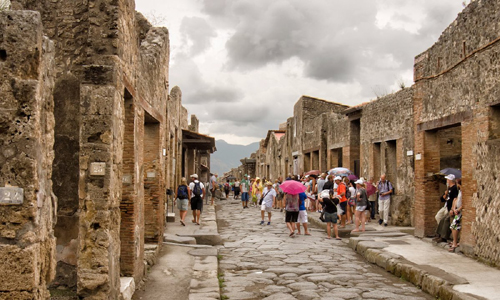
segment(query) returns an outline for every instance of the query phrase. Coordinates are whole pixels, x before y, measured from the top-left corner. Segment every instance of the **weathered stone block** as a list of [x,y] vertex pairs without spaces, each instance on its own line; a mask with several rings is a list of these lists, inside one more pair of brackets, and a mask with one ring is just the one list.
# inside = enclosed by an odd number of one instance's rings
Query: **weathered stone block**
[[38,244],[22,249],[13,245],[0,245],[0,268],[2,271],[0,273],[1,291],[33,291],[37,286],[39,278],[39,263],[38,258],[40,253],[40,249]]

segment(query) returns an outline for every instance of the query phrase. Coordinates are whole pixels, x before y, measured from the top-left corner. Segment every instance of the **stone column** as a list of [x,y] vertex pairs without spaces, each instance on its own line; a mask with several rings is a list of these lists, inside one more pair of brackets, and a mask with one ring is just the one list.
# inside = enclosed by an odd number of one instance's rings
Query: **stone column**
[[[55,222],[57,207],[57,200],[52,192],[52,172],[54,136],[53,98],[54,74],[54,44],[43,36],[41,19],[38,12],[28,11],[0,11],[0,79],[0,185],[2,194],[0,204],[0,299],[46,299],[50,296],[46,287],[55,275],[55,241],[53,227]],[[23,190],[6,190],[9,185]]]

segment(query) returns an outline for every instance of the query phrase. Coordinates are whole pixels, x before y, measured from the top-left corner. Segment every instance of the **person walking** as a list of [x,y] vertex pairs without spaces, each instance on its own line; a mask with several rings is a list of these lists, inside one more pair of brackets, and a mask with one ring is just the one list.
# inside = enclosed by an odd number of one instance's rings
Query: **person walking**
[[361,224],[361,231],[363,232],[365,231],[366,215],[365,211],[366,211],[368,204],[368,198],[367,194],[366,187],[362,179],[358,179],[355,183],[357,188],[356,199],[355,222],[355,228],[352,232],[359,232],[359,227]]
[[[338,220],[337,211],[337,206],[339,203],[339,199],[336,197],[332,199],[333,191],[327,192],[329,190],[324,187],[322,194],[319,200],[323,205],[323,212],[324,220],[327,224],[327,239],[331,239],[331,232],[332,226],[334,231],[335,237],[337,240],[341,240],[338,234],[338,229],[337,224]],[[332,183],[332,190],[333,188],[333,181]]]
[[200,226],[200,219],[201,213],[203,206],[203,200],[205,196],[205,188],[203,184],[198,179],[198,174],[194,174],[190,176],[192,181],[189,185],[188,193],[189,195],[191,207],[193,214],[193,218],[192,222]]
[[377,211],[377,199],[376,189],[374,186],[374,181],[373,177],[371,177],[366,184],[367,192],[368,197],[369,201],[368,207],[370,211],[370,216],[369,221],[370,223],[370,220],[375,220],[375,215]]
[[299,194],[299,212],[297,221],[296,225],[297,229],[297,235],[301,235],[300,225],[302,224],[302,225],[304,229],[304,234],[306,235],[310,235],[309,231],[308,230],[308,224],[307,211],[305,206],[305,202],[307,197],[306,193],[303,192]]
[[226,183],[224,183],[224,186],[225,196],[227,200],[229,195],[230,189],[230,187],[229,180],[226,180]]
[[249,195],[248,192],[249,186],[249,182],[247,178],[245,177],[241,180],[240,184],[241,194],[242,206],[244,209],[249,207],[248,206]]
[[213,172],[209,182],[209,188],[211,192],[211,205],[214,205],[214,201],[216,192],[218,186],[217,181],[217,174],[213,174]]
[[294,238],[295,232],[295,224],[297,223],[299,211],[299,195],[297,194],[292,195],[292,194],[285,193],[285,220],[287,227],[288,228],[290,232],[289,236]]
[[382,225],[382,223],[386,226],[388,225],[388,221],[390,208],[390,203],[391,195],[393,192],[393,187],[391,183],[386,179],[386,175],[382,173],[380,180],[377,185],[377,190],[379,194],[379,199],[378,203],[379,207],[379,225]]
[[260,225],[264,225],[265,212],[267,212],[268,216],[268,221],[267,225],[271,225],[271,218],[273,205],[275,204],[276,198],[276,192],[274,188],[272,187],[273,183],[269,181],[265,184],[266,186],[263,191],[262,201],[261,206],[261,220]]
[[347,188],[345,184],[342,182],[342,178],[340,176],[336,176],[334,180],[337,185],[337,193],[336,195],[338,199],[339,197],[339,205],[342,211],[340,214],[341,218],[341,228],[345,228],[346,219],[347,207],[347,203],[346,192]]
[[236,181],[235,181],[233,186],[234,190],[234,199],[238,199],[238,197],[240,193],[240,182],[237,178]]
[[185,218],[187,214],[189,199],[189,193],[187,184],[187,180],[184,176],[181,180],[181,184],[179,185],[177,189],[176,198],[177,206],[180,212],[179,214],[180,218],[180,222],[183,226],[187,226],[185,224]]

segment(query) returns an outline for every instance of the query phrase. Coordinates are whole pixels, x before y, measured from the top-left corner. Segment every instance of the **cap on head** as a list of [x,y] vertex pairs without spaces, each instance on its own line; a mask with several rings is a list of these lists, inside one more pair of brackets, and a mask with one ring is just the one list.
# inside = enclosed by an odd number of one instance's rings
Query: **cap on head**
[[445,175],[445,179],[453,181],[455,181],[456,178],[454,174],[450,174],[446,176]]
[[343,179],[339,176],[337,176],[333,179],[336,180],[334,181],[341,180]]
[[266,186],[271,186],[274,184],[272,182],[268,181],[266,182]]
[[198,179],[198,175],[196,174],[194,174],[189,177],[193,178]]
[[364,183],[363,179],[357,179],[359,180],[355,181],[355,184],[364,184]]

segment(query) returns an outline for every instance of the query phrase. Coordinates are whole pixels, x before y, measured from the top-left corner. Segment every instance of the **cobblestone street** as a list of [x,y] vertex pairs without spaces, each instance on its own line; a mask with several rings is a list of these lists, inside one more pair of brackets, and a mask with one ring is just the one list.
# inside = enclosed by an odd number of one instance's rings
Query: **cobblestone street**
[[433,298],[413,286],[365,261],[345,244],[347,238],[340,241],[326,239],[326,233],[322,230],[311,228],[311,236],[300,235],[290,239],[284,220],[284,213],[273,210],[271,225],[260,225],[260,211],[256,208],[242,209],[239,201],[220,201],[217,216],[219,224],[219,231],[226,247],[219,249],[220,259],[219,265],[224,279],[224,287],[221,294],[232,300],[239,299],[408,299],[431,299]]

